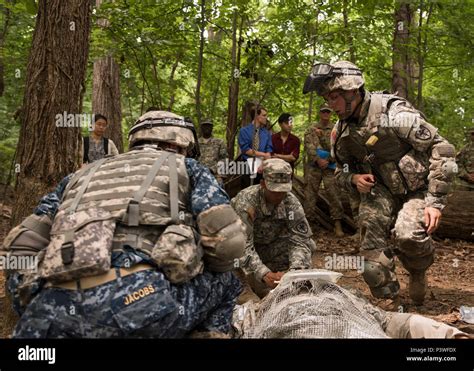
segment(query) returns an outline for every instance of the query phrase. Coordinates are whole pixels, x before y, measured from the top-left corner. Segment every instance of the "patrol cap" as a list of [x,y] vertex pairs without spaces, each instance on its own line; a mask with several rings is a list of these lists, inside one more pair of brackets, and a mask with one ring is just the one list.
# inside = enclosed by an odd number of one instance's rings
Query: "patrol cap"
[[292,188],[292,178],[291,180],[292,171],[291,166],[285,161],[281,159],[268,159],[263,162],[263,179],[265,180],[266,188],[271,191],[278,192],[290,192]]
[[325,111],[333,112],[333,111],[329,106],[327,102],[326,102],[322,104],[319,110],[320,112]]
[[205,124],[213,126],[213,123],[211,119],[208,118],[204,119],[201,123],[201,125],[205,125]]

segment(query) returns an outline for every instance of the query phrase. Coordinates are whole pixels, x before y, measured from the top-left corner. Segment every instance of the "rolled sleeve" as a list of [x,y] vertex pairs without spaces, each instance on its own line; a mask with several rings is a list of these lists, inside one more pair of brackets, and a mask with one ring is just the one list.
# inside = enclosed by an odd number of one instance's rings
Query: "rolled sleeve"
[[240,129],[238,140],[239,145],[240,149],[243,154],[249,150],[252,149],[251,146],[252,143],[251,136],[247,127],[245,127]]

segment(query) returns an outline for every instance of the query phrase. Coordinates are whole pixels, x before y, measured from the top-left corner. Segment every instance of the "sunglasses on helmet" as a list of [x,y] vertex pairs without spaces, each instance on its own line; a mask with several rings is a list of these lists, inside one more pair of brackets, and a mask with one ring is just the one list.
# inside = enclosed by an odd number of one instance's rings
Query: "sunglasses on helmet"
[[362,73],[360,69],[352,67],[335,67],[329,64],[323,63],[320,63],[313,65],[310,75],[306,79],[303,89],[303,94],[305,94],[312,91],[316,91],[317,95],[322,95],[324,92],[326,83],[332,78],[337,75],[341,75],[362,76]]

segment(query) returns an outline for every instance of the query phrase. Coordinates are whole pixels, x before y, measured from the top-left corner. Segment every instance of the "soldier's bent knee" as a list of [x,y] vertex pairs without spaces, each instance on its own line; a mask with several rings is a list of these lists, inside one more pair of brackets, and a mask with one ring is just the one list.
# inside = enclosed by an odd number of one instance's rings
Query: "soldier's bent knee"
[[363,278],[368,285],[374,297],[381,298],[393,298],[397,296],[400,288],[399,283],[394,272],[395,266],[393,258],[393,255],[390,250],[384,250],[376,260],[366,260],[364,263],[364,267]]

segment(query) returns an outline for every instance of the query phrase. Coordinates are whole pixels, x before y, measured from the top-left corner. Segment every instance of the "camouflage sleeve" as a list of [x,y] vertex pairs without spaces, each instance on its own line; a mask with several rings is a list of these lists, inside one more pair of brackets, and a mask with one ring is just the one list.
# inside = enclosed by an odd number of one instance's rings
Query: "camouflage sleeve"
[[219,147],[219,160],[225,160],[228,156],[227,150],[224,141],[221,141]]
[[466,161],[467,159],[466,152],[467,145],[460,150],[456,157],[456,161],[458,166],[458,177],[462,179],[468,180],[468,176],[469,174],[466,167]]
[[71,174],[62,179],[62,180],[53,192],[50,193],[43,197],[34,211],[34,214],[39,215],[43,215],[47,214],[53,219],[56,213],[58,208],[65,189],[71,178],[72,178],[73,174]]
[[229,204],[229,198],[226,192],[220,187],[215,178],[211,173],[208,168],[191,158],[186,158],[185,162],[191,185],[190,209],[194,216],[198,216],[202,212],[214,206],[225,204]]
[[289,213],[289,223],[288,228],[290,236],[290,241],[291,245],[289,253],[289,269],[306,269],[311,268],[312,264],[311,259],[312,254],[316,247],[314,242],[312,239],[312,232],[301,205],[294,195],[290,194],[290,201],[291,199],[288,215]]
[[[336,141],[339,136],[340,138],[340,123],[338,122],[335,127],[334,135],[331,135],[331,153],[334,157],[336,162],[335,178],[337,186],[347,191],[352,192],[356,190],[352,182],[352,176],[357,173],[351,160],[349,154],[337,145]],[[346,127],[344,127],[344,133],[341,135],[346,135],[349,129]]]
[[455,149],[451,144],[437,133],[437,128],[425,121],[418,111],[403,111],[393,117],[392,125],[398,136],[410,144],[416,151],[429,154],[429,160],[428,191],[425,200],[427,207],[434,207],[442,210],[445,206],[447,202],[447,195],[454,176],[455,168]]
[[304,139],[304,146],[309,162],[313,163],[319,159],[319,155],[318,157],[316,151],[317,149],[319,144],[319,140],[317,136],[312,133],[313,129],[311,128],[305,132]]
[[246,274],[254,274],[257,280],[262,281],[264,276],[271,271],[261,260],[254,246],[254,239],[253,228],[254,212],[251,207],[252,201],[242,192],[232,199],[231,204],[234,209],[241,219],[245,227],[246,233],[246,239],[245,252],[243,256],[240,260],[240,265]]

